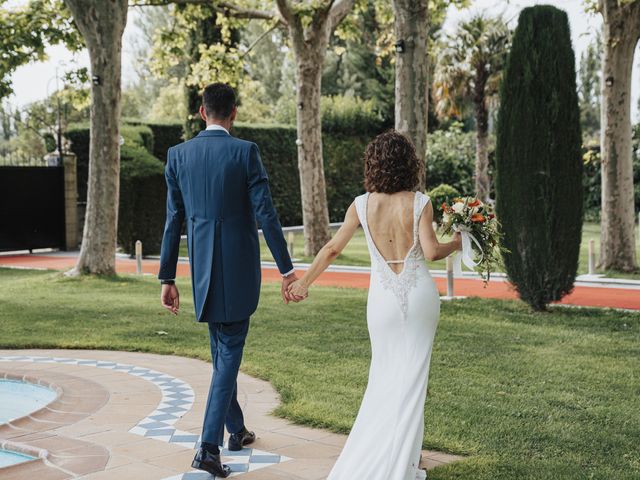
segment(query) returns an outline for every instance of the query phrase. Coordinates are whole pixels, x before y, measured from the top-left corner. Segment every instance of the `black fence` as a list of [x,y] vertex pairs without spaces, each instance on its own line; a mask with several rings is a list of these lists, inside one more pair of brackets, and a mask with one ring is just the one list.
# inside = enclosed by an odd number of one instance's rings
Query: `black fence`
[[53,156],[49,159],[34,157],[29,157],[18,154],[14,152],[9,152],[0,150],[0,167],[10,166],[17,167],[52,167],[61,166],[59,162],[59,156]]
[[41,248],[65,248],[64,168],[60,166],[47,166],[47,161],[36,159],[20,163],[14,158],[14,164],[9,165],[9,158],[0,156],[0,251],[29,250]]

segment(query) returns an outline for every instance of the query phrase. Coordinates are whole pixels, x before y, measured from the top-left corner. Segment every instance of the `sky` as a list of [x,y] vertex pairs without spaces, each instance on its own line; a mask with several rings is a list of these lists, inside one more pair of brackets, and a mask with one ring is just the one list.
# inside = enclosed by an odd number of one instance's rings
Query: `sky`
[[[566,11],[569,17],[572,33],[572,40],[578,63],[581,54],[587,47],[593,37],[599,30],[601,23],[599,15],[585,13],[583,0],[473,0],[470,8],[459,10],[453,7],[449,8],[444,28],[448,32],[454,31],[458,22],[470,18],[475,12],[484,12],[490,15],[503,14],[512,27],[516,27],[518,14],[524,7],[540,4],[551,4]],[[21,106],[46,97],[55,90],[56,67],[60,66],[62,70],[89,65],[88,53],[82,52],[74,56],[61,46],[54,46],[47,49],[49,60],[20,67],[13,75],[13,85],[15,93],[9,100],[13,105]],[[135,60],[133,49],[129,46],[137,31],[133,21],[137,9],[131,9],[123,43],[123,82],[127,84],[135,80],[135,71],[133,67]],[[635,121],[640,121],[640,113],[638,109],[638,98],[640,94],[640,53],[636,51],[632,97],[632,116]],[[25,4],[29,0],[11,0],[5,4],[9,6]]]

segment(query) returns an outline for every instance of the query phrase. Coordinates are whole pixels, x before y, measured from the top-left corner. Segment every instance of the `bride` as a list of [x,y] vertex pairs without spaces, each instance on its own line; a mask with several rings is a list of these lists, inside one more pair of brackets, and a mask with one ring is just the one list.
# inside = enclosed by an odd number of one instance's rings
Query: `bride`
[[441,260],[462,247],[458,233],[450,243],[439,243],[432,225],[433,209],[428,196],[416,190],[422,170],[411,141],[398,132],[391,130],[376,137],[367,147],[365,153],[365,194],[356,198],[347,211],[343,225],[332,239],[320,251],[303,277],[289,287],[289,294],[299,298],[307,297],[309,287],[343,250],[358,228],[362,226],[371,257],[371,277],[367,308],[367,318],[372,354],[368,383],[358,415],[343,450],[329,476],[328,480],[413,480],[426,478],[426,473],[418,468],[423,437],[425,401],[431,352],[440,312],[439,294],[424,259]]

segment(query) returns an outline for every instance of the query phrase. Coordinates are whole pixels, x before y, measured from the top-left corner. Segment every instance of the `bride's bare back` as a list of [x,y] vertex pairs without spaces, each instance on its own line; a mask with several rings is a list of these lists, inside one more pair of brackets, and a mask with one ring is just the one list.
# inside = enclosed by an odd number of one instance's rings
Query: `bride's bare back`
[[404,259],[413,245],[413,222],[415,193],[406,191],[392,194],[373,193],[368,197],[367,220],[372,239],[380,253],[388,263],[392,270],[397,273],[401,272],[404,266]]

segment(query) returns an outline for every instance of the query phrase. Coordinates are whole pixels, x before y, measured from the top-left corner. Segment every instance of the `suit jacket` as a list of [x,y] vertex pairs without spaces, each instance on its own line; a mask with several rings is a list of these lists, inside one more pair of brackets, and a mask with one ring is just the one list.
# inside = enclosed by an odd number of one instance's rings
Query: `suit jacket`
[[161,252],[159,279],[175,279],[182,224],[185,219],[196,317],[199,322],[235,322],[247,319],[258,307],[261,279],[260,252],[257,225],[261,227],[268,246],[282,274],[290,272],[293,268],[279,220],[273,204],[267,177],[256,144],[233,137],[221,130],[205,130],[192,139],[169,149],[165,173],[167,188],[167,213]]

